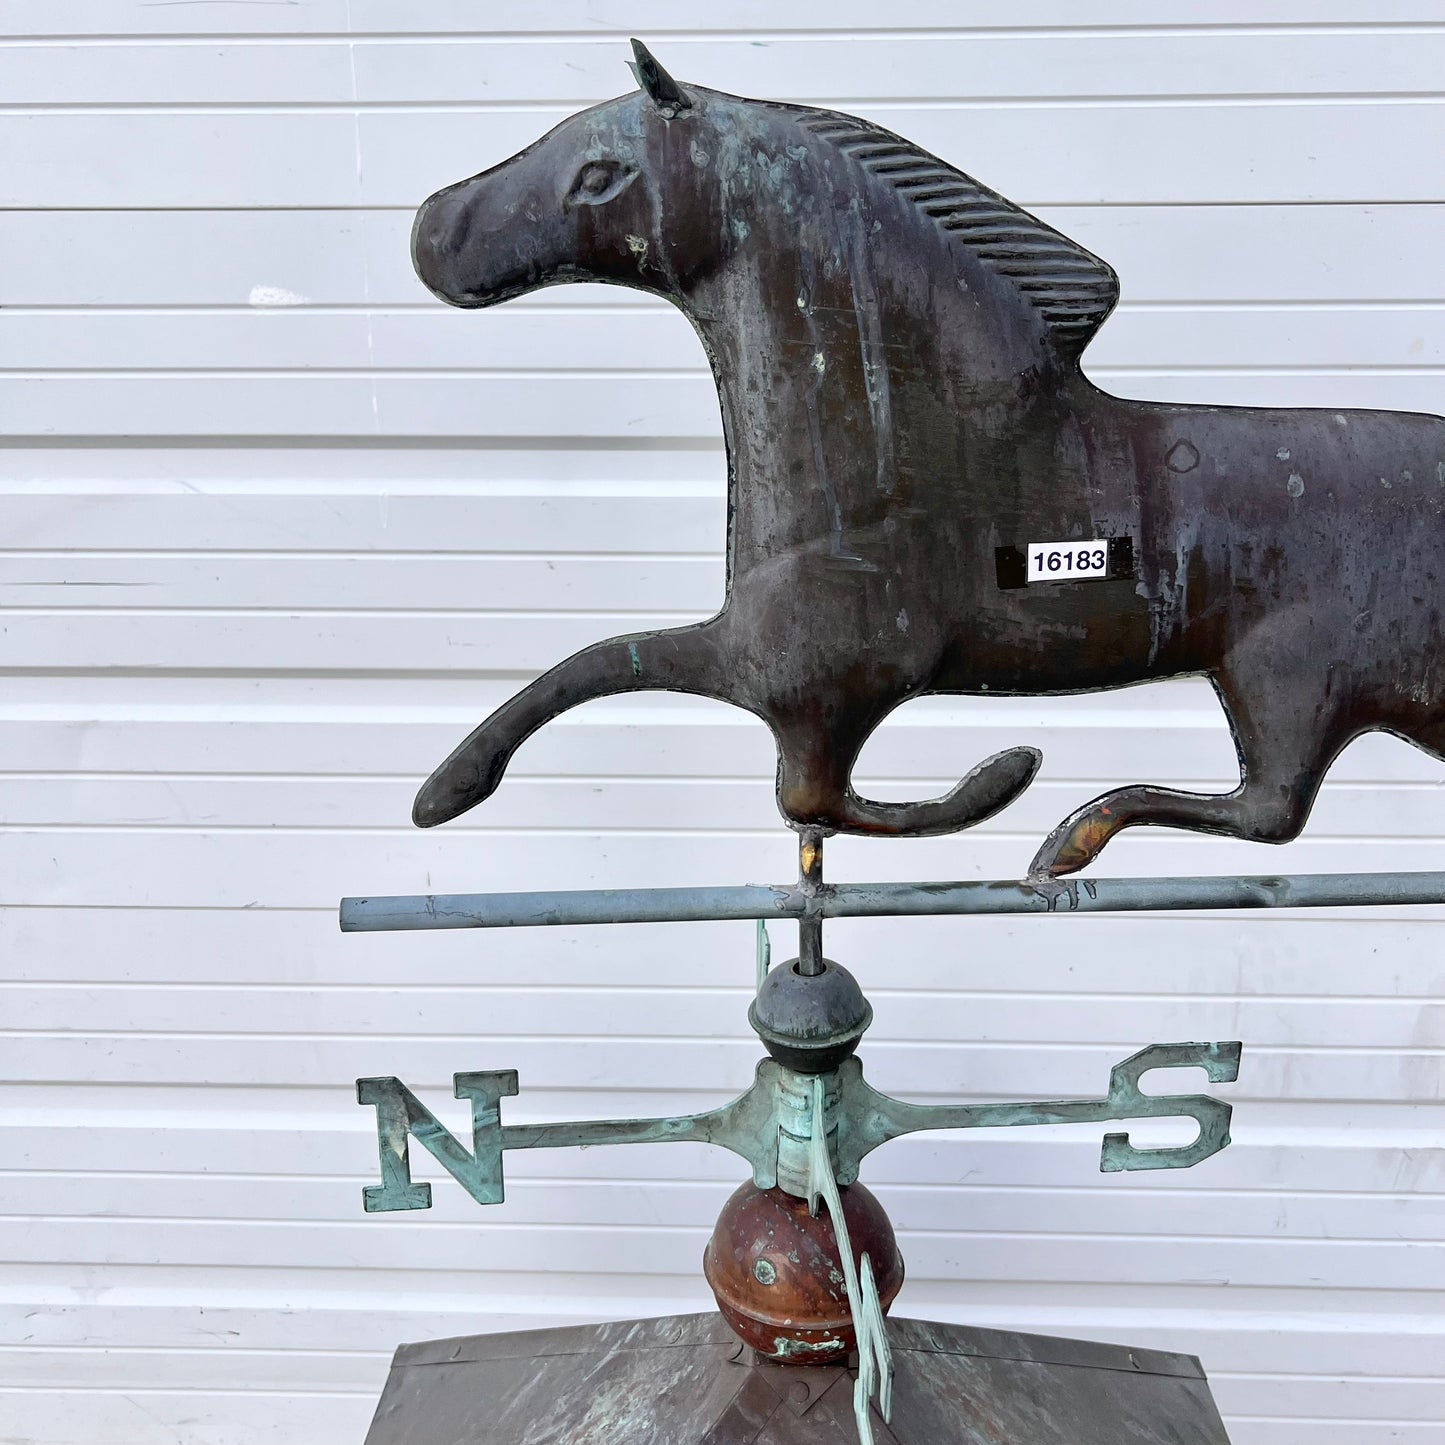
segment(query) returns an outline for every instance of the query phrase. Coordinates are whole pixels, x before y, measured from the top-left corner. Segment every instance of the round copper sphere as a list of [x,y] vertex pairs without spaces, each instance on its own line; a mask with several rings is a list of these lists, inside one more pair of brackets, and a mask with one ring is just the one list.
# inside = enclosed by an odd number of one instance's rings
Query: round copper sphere
[[[737,1189],[722,1210],[704,1255],[704,1272],[726,1322],[743,1341],[765,1358],[788,1364],[837,1364],[846,1359],[856,1342],[833,1225],[825,1205],[812,1217],[805,1201],[775,1187],[763,1191],[750,1182]],[[886,1312],[902,1286],[904,1271],[891,1222],[875,1195],[857,1183],[839,1190],[857,1268],[862,1254],[869,1254],[882,1307]]]

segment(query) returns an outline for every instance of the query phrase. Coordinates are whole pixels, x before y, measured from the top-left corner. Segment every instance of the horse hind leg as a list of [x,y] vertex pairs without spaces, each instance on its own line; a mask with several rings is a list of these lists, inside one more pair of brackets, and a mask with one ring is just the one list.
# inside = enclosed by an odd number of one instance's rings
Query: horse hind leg
[[1031,863],[1028,877],[1060,877],[1077,872],[1095,859],[1112,837],[1125,828],[1147,824],[1185,829],[1256,842],[1285,843],[1297,837],[1305,825],[1327,769],[1354,733],[1335,721],[1340,709],[1323,706],[1315,710],[1301,705],[1305,690],[1290,678],[1256,679],[1248,689],[1223,675],[1213,680],[1234,731],[1242,782],[1227,795],[1205,795],[1149,785],[1133,785],[1105,793],[1070,815],[1051,832]]
[[412,816],[416,826],[429,827],[451,820],[486,799],[495,791],[515,750],[535,731],[569,708],[602,696],[638,690],[672,690],[718,697],[727,674],[717,626],[719,618],[708,622],[663,632],[618,637],[590,646],[563,661],[507,701],[470,734],[427,779],[416,796]]

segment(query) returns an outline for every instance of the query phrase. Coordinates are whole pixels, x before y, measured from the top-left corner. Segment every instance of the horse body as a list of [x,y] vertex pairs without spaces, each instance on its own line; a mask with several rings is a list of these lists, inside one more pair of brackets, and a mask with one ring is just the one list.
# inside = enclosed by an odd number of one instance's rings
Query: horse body
[[[604,280],[648,289],[678,304],[698,331],[718,385],[729,464],[728,598],[718,617],[691,627],[599,643],[561,664],[490,717],[430,779],[417,800],[417,822],[440,823],[488,796],[523,738],[562,709],[607,692],[664,687],[724,699],[763,717],[779,742],[779,806],[795,826],[914,835],[967,827],[1011,800],[1033,778],[1038,754],[1014,748],[982,764],[944,799],[897,805],[858,798],[849,775],[867,736],[898,703],[923,693],[1068,693],[1200,672],[1215,681],[1241,751],[1242,787],[1222,798],[1135,787],[1098,799],[1051,834],[1037,867],[1063,873],[1086,863],[1118,827],[1153,821],[1265,839],[1295,835],[1332,756],[1358,731],[1387,726],[1438,752],[1445,743],[1445,679],[1432,651],[1439,640],[1445,421],[1402,414],[1186,407],[1112,398],[1083,377],[1077,357],[1117,295],[1113,273],[1098,259],[906,141],[851,118],[689,88],[685,110],[640,92],[574,117],[510,162],[435,195],[419,212],[413,246],[421,278],[452,304],[480,306],[563,280]],[[1112,578],[1033,586],[1005,572],[1038,540],[1124,544],[1129,565]]]

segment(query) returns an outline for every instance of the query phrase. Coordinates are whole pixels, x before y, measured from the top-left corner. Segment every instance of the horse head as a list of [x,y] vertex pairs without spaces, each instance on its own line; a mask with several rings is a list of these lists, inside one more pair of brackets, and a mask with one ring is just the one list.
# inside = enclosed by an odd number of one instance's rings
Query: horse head
[[490,306],[554,283],[597,282],[625,285],[675,298],[689,289],[695,265],[717,266],[717,249],[684,242],[676,232],[722,210],[725,182],[710,161],[717,112],[726,112],[733,98],[698,88],[684,92],[637,41],[633,42],[642,89],[572,116],[517,155],[477,175],[439,190],[420,207],[412,232],[412,259],[422,281],[442,300],[465,309]]

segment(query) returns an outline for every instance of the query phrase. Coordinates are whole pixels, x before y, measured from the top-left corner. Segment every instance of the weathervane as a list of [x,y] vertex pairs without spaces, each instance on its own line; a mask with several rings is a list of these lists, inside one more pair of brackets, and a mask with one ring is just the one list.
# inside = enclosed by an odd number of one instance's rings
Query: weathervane
[[[505,1150],[668,1141],[710,1142],[742,1156],[753,1176],[724,1206],[703,1263],[730,1333],[711,1315],[612,1327],[517,1336],[515,1349],[473,1340],[400,1351],[369,1444],[538,1439],[834,1440],[840,1391],[861,1441],[973,1439],[952,1425],[987,1399],[998,1440],[1100,1445],[1124,1438],[1220,1445],[1226,1438],[1197,1366],[1181,1357],[895,1320],[884,1324],[904,1271],[887,1213],[857,1180],[862,1159],[894,1137],[919,1130],[1190,1118],[1199,1128],[1190,1144],[1143,1148],[1118,1131],[1103,1136],[1103,1171],[1192,1167],[1229,1145],[1230,1104],[1206,1095],[1143,1093],[1145,1071],[1194,1066],[1221,1084],[1238,1076],[1239,1042],[1151,1044],[1114,1066],[1098,1099],[916,1106],[874,1091],[856,1053],[872,1012],[853,975],[822,952],[826,917],[1445,902],[1445,874],[1072,881],[1120,828],[1151,823],[1275,843],[1298,835],[1329,763],[1353,736],[1378,728],[1445,752],[1445,665],[1440,661],[1445,422],[1427,415],[1173,406],[1107,396],[1081,374],[1079,355],[1118,299],[1115,273],[1087,251],[936,157],[859,118],[680,85],[634,40],[637,92],[572,117],[513,159],[437,193],[418,212],[412,247],[421,280],[451,305],[482,308],[561,281],[608,281],[670,299],[698,330],[717,381],[729,462],[727,601],[709,622],[599,642],[559,664],[494,712],[423,785],[412,816],[423,827],[447,821],[489,797],[522,741],[568,707],[610,693],[665,688],[735,702],[768,724],[778,744],[778,806],[801,842],[794,885],[344,899],[344,930],[420,929],[737,918],[758,919],[757,993],[747,1018],[766,1050],[751,1087],[720,1109],[668,1118],[505,1124],[515,1071],[458,1072],[454,1092],[472,1108],[469,1148],[396,1077],[359,1080],[358,1099],[376,1110],[381,1180],[364,1191],[369,1212],[428,1208],[432,1187],[411,1178],[409,1141],[418,1141],[479,1204],[501,1202]],[[850,773],[867,737],[898,704],[926,693],[1057,695],[1189,674],[1209,676],[1229,717],[1240,757],[1241,785],[1220,797],[1136,784],[1104,794],[1057,826],[1021,882],[826,885],[823,840],[833,832],[920,837],[970,827],[1013,801],[1032,781],[1040,755],[1018,746],[984,761],[943,798],[895,804],[858,797]],[[767,920],[798,921],[798,958],[770,967]],[[1066,1370],[1006,1386],[1017,1363],[1097,1370],[1087,1401]],[[627,1402],[597,1413],[601,1379]]]

